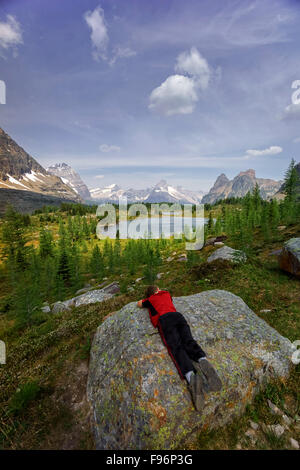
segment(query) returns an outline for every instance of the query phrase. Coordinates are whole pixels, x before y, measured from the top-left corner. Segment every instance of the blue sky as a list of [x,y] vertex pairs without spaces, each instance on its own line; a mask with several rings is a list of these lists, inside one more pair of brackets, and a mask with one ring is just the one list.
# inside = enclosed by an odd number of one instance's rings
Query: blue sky
[[196,190],[208,190],[218,175],[223,171],[229,178],[248,168],[255,168],[258,177],[281,179],[292,157],[300,162],[300,104],[292,104],[292,83],[300,79],[300,2],[295,0],[126,0],[8,0],[0,0],[0,80],[6,81],[6,105],[0,105],[0,126],[45,167],[56,162],[66,162],[79,172],[90,187],[117,183],[123,187],[143,188],[154,184],[163,178],[172,184]]

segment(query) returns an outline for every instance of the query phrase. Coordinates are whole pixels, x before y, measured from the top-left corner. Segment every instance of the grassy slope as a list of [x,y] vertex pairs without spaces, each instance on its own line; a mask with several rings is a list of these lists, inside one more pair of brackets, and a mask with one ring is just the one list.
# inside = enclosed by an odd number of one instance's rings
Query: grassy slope
[[[81,307],[69,312],[49,316],[45,322],[21,332],[15,330],[13,320],[6,315],[0,315],[0,338],[6,342],[8,351],[8,364],[0,367],[0,448],[23,449],[57,448],[74,449],[89,449],[94,447],[89,428],[89,409],[85,396],[90,342],[97,327],[108,313],[118,310],[122,305],[143,296],[144,286],[133,281],[143,274],[138,271],[134,276],[125,275],[127,284],[134,286],[134,293],[119,295],[105,303]],[[254,311],[282,334],[292,340],[300,339],[300,281],[278,270],[276,257],[268,255],[272,250],[281,247],[283,241],[300,233],[300,226],[294,226],[280,232],[277,242],[266,244],[258,237],[255,243],[255,256],[244,265],[235,268],[223,267],[215,270],[204,263],[212,248],[207,247],[198,254],[197,264],[202,263],[201,268],[196,268],[192,271],[187,270],[186,263],[176,261],[176,257],[185,250],[182,242],[177,242],[164,253],[165,258],[176,251],[175,259],[161,266],[160,271],[164,273],[159,285],[170,290],[174,296],[187,295],[210,289],[226,289],[240,296]],[[271,433],[258,431],[256,444],[244,435],[249,427],[249,419],[259,423],[275,424],[279,418],[270,413],[267,404],[268,398],[282,407],[288,416],[299,415],[299,366],[297,366],[286,384],[271,384],[248,409],[245,415],[224,429],[212,433],[202,432],[191,445],[191,448],[234,448],[238,445],[244,448],[289,448],[288,437],[300,440],[299,424],[293,424],[291,432],[278,439]],[[120,279],[118,275],[112,275],[108,280]],[[25,383],[30,383],[29,391],[23,388]],[[266,309],[271,312],[260,312]]]

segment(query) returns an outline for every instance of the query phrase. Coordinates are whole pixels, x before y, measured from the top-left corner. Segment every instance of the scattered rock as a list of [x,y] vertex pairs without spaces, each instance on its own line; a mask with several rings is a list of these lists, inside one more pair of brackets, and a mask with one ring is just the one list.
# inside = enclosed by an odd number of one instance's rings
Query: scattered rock
[[51,311],[51,309],[49,305],[44,305],[43,307],[42,305],[41,311],[44,313],[50,313]]
[[269,425],[268,424],[267,429],[274,433],[277,438],[281,437],[285,430],[283,426],[279,424],[275,424],[277,425]]
[[243,251],[232,249],[231,247],[225,246],[221,248],[216,250],[212,255],[211,254],[207,260],[208,264],[217,260],[225,260],[236,263],[243,262],[247,261],[246,260],[246,255]]
[[262,309],[261,311],[260,309],[260,313],[268,313],[272,311],[273,310],[267,309]]
[[242,446],[239,442],[236,446],[236,450],[242,450]]
[[116,281],[109,284],[101,289],[102,292],[111,294],[115,294],[119,292],[120,292],[120,286],[118,282]]
[[290,273],[300,278],[300,238],[292,238],[284,244],[282,251],[279,257],[279,265],[281,269]]
[[279,228],[277,229],[281,231],[287,228],[286,227],[286,226],[283,225],[281,226],[276,227]]
[[85,293],[91,289],[89,288],[83,288],[79,289],[78,291],[76,291],[75,295],[80,295],[84,293]]
[[166,261],[169,262],[173,261],[174,259],[174,257],[171,257],[171,256],[167,258]]
[[288,415],[283,414],[282,416],[282,420],[287,427],[289,427],[292,423],[292,419],[287,416]]
[[292,447],[293,448],[297,450],[299,450],[299,445],[298,441],[292,438],[290,438],[290,443]]
[[137,278],[135,281],[136,283],[140,282],[143,278],[142,276],[141,278]]
[[210,246],[214,245],[215,241],[216,241],[216,237],[211,238],[207,239],[204,246]]
[[258,424],[251,420],[250,423],[251,428],[255,431],[258,430],[259,426]]
[[[143,314],[133,301],[107,319],[98,327],[92,344],[87,394],[93,409],[93,426],[96,448],[110,450],[129,449],[176,449],[187,442],[188,436],[193,436],[203,428],[216,429],[225,425],[244,412],[246,406],[272,379],[287,377],[292,366],[290,359],[293,349],[290,341],[283,337],[260,318],[238,297],[229,292],[221,290],[210,290],[193,295],[173,298],[175,306],[186,317],[195,338],[207,353],[219,374],[223,384],[222,391],[205,395],[205,407],[200,415],[195,411],[185,382],[180,377],[157,331],[152,326],[147,313]],[[228,348],[227,331],[233,332]]]
[[278,249],[276,250],[275,250],[269,253],[269,256],[279,256],[281,253],[282,249]]
[[158,278],[156,279],[161,279],[161,277],[162,277],[164,273],[158,273],[156,277]]
[[113,297],[113,294],[107,293],[102,290],[93,290],[74,298],[75,303],[75,307],[79,307],[81,305],[88,305],[86,304],[101,302],[108,299]]
[[225,241],[227,238],[227,236],[223,235],[221,236],[213,237],[206,240],[205,245],[203,246],[208,246],[213,245],[217,243],[221,243]]
[[178,261],[187,261],[187,255],[188,254],[184,253],[182,254],[178,257]]
[[270,409],[273,414],[277,414],[282,415],[283,413],[281,409],[280,409],[273,403],[268,399],[267,402]]
[[57,301],[52,306],[52,313],[54,313],[54,314],[62,312],[68,309],[64,303],[65,302]]
[[224,246],[224,243],[222,242],[216,242],[215,241],[214,246]]

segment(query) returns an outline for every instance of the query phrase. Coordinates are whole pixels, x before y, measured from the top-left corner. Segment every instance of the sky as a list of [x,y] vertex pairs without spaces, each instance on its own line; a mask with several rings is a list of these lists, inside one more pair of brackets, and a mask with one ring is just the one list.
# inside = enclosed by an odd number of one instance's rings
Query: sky
[[115,183],[124,188],[146,188],[164,179],[174,186],[180,185],[187,189],[207,191],[221,172],[230,178],[250,168],[255,169],[257,177],[281,179],[292,158],[300,162],[300,0],[50,0],[0,0],[0,80],[6,84],[6,104],[0,104],[0,125],[12,138],[45,167],[55,163],[67,162],[80,174],[89,187],[101,187]]

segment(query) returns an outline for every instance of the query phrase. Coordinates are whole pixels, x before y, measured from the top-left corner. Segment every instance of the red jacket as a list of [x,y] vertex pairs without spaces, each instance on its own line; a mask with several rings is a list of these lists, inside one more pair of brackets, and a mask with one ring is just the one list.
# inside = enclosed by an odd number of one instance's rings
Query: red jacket
[[142,306],[148,308],[151,321],[154,327],[158,327],[157,326],[159,320],[159,317],[169,312],[176,312],[176,309],[172,301],[172,298],[169,292],[164,290],[162,290],[152,295],[146,299],[142,300]]

